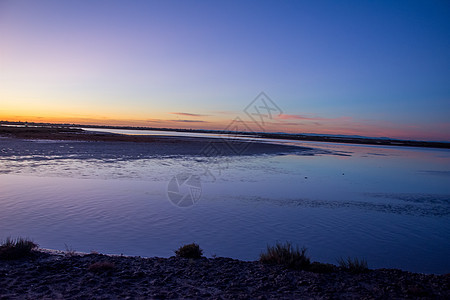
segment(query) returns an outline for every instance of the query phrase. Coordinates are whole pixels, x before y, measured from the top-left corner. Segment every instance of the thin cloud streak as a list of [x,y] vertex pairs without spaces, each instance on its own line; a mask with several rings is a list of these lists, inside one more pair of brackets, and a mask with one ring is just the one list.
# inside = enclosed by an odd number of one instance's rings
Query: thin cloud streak
[[181,120],[163,120],[166,122],[175,122],[190,123],[209,123],[209,122],[201,120],[187,120],[183,119],[185,120],[179,119]]
[[200,114],[191,113],[181,112],[170,112],[170,114],[181,115],[181,116],[198,117],[203,117],[208,116],[210,115]]

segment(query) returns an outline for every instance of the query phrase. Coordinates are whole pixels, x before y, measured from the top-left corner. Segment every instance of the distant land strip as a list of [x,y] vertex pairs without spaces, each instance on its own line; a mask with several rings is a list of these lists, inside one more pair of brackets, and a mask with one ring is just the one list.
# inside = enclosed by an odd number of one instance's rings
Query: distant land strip
[[[63,139],[63,132],[68,133],[83,132],[80,128],[105,129],[136,130],[166,131],[173,132],[199,133],[212,134],[221,134],[247,136],[254,138],[293,140],[337,143],[357,144],[372,145],[395,146],[438,148],[450,149],[450,142],[417,141],[413,140],[403,140],[384,138],[358,137],[348,137],[328,135],[317,135],[299,134],[277,133],[234,131],[217,130],[195,129],[181,129],[165,128],[143,127],[118,126],[98,125],[64,124],[23,122],[0,121],[0,134],[11,134],[17,137],[23,137],[23,132],[19,134],[19,132],[12,133],[8,128],[12,126],[18,126],[31,128],[34,127],[40,127],[58,129],[60,134],[59,138]],[[100,140],[112,140],[112,137],[108,137],[107,132],[102,137],[98,136]],[[131,139],[140,139],[136,137]],[[117,135],[114,139],[117,140]],[[27,138],[33,138],[31,136]]]

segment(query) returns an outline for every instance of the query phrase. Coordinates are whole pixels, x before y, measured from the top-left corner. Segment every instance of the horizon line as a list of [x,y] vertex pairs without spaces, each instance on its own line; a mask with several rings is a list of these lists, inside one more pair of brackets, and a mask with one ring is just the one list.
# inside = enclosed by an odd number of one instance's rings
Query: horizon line
[[410,139],[402,139],[389,137],[357,135],[339,134],[313,133],[298,132],[294,133],[276,131],[240,131],[224,129],[208,129],[202,128],[198,129],[178,127],[179,128],[163,127],[133,126],[131,125],[117,125],[93,124],[61,123],[41,122],[25,121],[16,121],[0,120],[0,126],[3,123],[9,123],[13,125],[15,123],[18,125],[24,124],[47,125],[78,127],[82,127],[103,128],[131,130],[145,130],[168,131],[179,131],[202,132],[232,133],[249,134],[247,135],[256,134],[272,134],[289,135],[293,136],[298,135],[302,136],[331,137],[354,138],[358,138],[380,140],[423,142],[428,143],[428,142],[435,143],[450,143],[450,141],[446,141]]

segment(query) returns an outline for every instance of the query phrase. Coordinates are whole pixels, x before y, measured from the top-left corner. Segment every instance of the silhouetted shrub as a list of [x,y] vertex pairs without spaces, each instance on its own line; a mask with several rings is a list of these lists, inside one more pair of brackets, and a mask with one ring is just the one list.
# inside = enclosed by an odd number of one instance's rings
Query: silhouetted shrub
[[291,243],[287,242],[284,244],[278,243],[274,246],[267,246],[266,252],[260,254],[260,262],[270,264],[276,264],[285,266],[289,268],[301,270],[306,270],[310,265],[310,258],[306,256],[306,248],[299,249],[297,245],[294,249]]
[[347,259],[340,258],[338,261],[339,266],[353,273],[362,273],[368,271],[368,265],[366,260],[362,259],[348,257]]
[[32,252],[32,250],[38,247],[38,245],[30,240],[22,238],[13,239],[9,237],[0,245],[0,259],[5,260],[10,260],[17,259],[25,257],[30,256]]
[[194,259],[202,257],[203,251],[199,246],[198,244],[192,243],[193,244],[188,244],[181,247],[177,250],[175,252],[176,256],[186,258],[194,258]]

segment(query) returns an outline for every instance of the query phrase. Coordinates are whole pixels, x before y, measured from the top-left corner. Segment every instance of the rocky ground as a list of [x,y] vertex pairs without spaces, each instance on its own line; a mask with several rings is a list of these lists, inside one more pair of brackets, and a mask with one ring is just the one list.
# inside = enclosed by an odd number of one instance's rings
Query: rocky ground
[[450,275],[426,275],[390,269],[379,269],[357,274],[338,268],[331,273],[315,273],[304,271],[289,270],[279,266],[265,265],[259,262],[248,262],[224,258],[213,258],[189,259],[173,257],[169,258],[148,258],[107,256],[98,254],[80,255],[56,255],[39,252],[31,257],[12,261],[0,261],[0,299],[168,299],[191,298],[234,299],[401,299],[409,298],[416,299],[450,299]]

